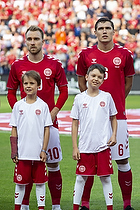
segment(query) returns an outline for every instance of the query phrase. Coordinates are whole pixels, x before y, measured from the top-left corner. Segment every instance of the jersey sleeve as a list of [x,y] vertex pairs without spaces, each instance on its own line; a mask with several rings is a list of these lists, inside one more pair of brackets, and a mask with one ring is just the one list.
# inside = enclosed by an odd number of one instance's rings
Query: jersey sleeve
[[110,111],[109,112],[110,116],[116,115],[117,114],[117,110],[113,99],[111,95],[112,94],[109,94],[110,98],[110,104],[109,108],[110,106]]
[[80,52],[78,58],[77,70],[76,74],[79,76],[85,76],[87,72],[87,66],[85,61],[86,61],[85,55],[85,51],[84,50]]
[[62,68],[62,64],[59,60],[55,61],[57,62],[56,67],[56,69],[55,82],[58,87],[64,86],[68,84],[65,73],[63,66]]
[[17,105],[16,102],[13,108],[11,116],[9,125],[12,126],[18,127],[17,126],[17,112],[18,114],[17,109]]
[[74,100],[72,108],[70,115],[71,118],[75,119],[79,119],[78,108],[78,95],[77,95]]
[[125,78],[126,77],[133,76],[135,73],[133,62],[133,56],[131,52],[126,49],[127,53],[125,54],[127,55],[126,58],[126,63],[124,69]]
[[12,70],[10,70],[8,79],[7,86],[8,89],[12,89],[17,90],[19,85],[19,83],[16,72],[16,68],[15,67],[16,61],[12,64],[11,69]]
[[44,127],[53,125],[52,121],[51,116],[48,105],[46,103],[45,105],[44,118],[45,119],[44,126]]

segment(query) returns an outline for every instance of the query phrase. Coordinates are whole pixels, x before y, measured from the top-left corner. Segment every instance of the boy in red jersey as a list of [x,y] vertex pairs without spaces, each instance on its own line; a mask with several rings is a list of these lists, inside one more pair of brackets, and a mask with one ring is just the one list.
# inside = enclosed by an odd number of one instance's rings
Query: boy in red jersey
[[[67,99],[68,95],[68,92],[66,76],[64,70],[60,61],[52,57],[43,54],[42,48],[44,41],[43,36],[44,38],[44,33],[39,27],[35,26],[30,26],[27,30],[25,34],[26,43],[28,51],[29,51],[28,55],[16,61],[12,64],[11,69],[9,75],[7,86],[8,90],[8,99],[9,103],[12,108],[17,100],[16,96],[16,92],[19,86],[20,88],[21,99],[26,96],[26,95],[23,89],[21,78],[22,74],[27,71],[34,70],[40,73],[41,79],[41,85],[37,95],[48,104],[51,114],[53,125],[50,131],[50,136],[49,143],[47,149],[48,157],[47,161],[48,173],[48,185],[50,190],[52,201],[52,209],[60,210],[60,204],[62,185],[62,179],[58,162],[62,160],[62,153],[60,143],[58,128],[57,115],[59,111],[62,107]],[[32,184],[27,186],[22,208],[28,210],[29,208],[29,197],[32,186]],[[55,89],[55,85],[57,85],[59,92],[59,96],[55,105],[54,97]]]
[[15,210],[20,210],[22,202],[25,192],[25,186],[32,180],[36,185],[36,194],[38,206],[38,209],[44,210],[45,202],[45,182],[48,181],[46,166],[47,155],[46,153],[47,147],[49,140],[50,127],[52,123],[50,112],[47,104],[41,99],[37,97],[37,93],[38,89],[41,84],[41,80],[40,76],[37,72],[32,70],[27,72],[23,74],[22,79],[24,91],[27,95],[26,97],[16,102],[13,108],[11,117],[10,122],[12,129],[10,138],[11,144],[11,157],[14,163],[16,163],[14,175],[14,182],[16,183],[15,192]]
[[[87,89],[86,83],[85,76],[90,65],[96,63],[102,64],[106,69],[106,74],[104,83],[101,85],[100,89],[111,93],[115,103],[118,112],[117,117],[118,124],[117,137],[117,144],[111,149],[112,157],[116,162],[118,166],[118,181],[121,189],[123,200],[123,206],[124,210],[132,210],[131,203],[132,181],[132,174],[128,159],[130,155],[129,154],[129,147],[127,125],[125,111],[125,99],[129,93],[132,86],[133,76],[135,73],[133,65],[133,60],[132,53],[125,48],[119,46],[113,43],[114,27],[113,22],[106,18],[99,18],[95,25],[95,33],[98,40],[98,44],[83,50],[80,52],[78,62],[77,71],[79,87],[81,92]],[[81,209],[89,209],[89,201],[91,188],[93,183],[92,177],[87,180],[84,191],[82,199],[82,206],[86,206]]]

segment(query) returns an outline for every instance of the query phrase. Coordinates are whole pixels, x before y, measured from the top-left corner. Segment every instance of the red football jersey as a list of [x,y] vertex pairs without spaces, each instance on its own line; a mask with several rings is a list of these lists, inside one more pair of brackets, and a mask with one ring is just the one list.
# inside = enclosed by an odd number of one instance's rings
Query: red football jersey
[[77,70],[77,75],[81,76],[85,76],[90,65],[97,63],[102,64],[106,69],[106,74],[104,82],[99,89],[109,92],[112,96],[114,100],[118,112],[117,117],[117,119],[126,119],[125,112],[125,77],[134,75],[135,73],[133,63],[133,57],[131,52],[127,50],[127,49],[115,44],[113,49],[107,52],[104,52],[99,50],[96,45],[93,46],[82,50],[79,55]]
[[55,90],[55,83],[58,87],[62,86],[67,85],[67,81],[65,73],[61,62],[53,57],[46,55],[45,54],[43,60],[37,63],[30,62],[26,56],[18,60],[17,60],[12,64],[11,69],[9,75],[7,86],[9,89],[13,89],[17,90],[20,84],[21,99],[22,98],[26,96],[26,95],[23,89],[23,87],[21,77],[26,71],[34,70],[38,72],[40,72],[39,73],[41,77],[41,86],[37,93],[38,96],[44,101],[48,104],[50,111],[54,108],[55,104],[54,98]]

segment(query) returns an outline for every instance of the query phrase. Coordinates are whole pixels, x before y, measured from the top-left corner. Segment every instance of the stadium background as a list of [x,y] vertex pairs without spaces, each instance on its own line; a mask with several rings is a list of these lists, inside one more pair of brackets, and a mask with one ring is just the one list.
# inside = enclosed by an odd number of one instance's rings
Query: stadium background
[[[0,0],[0,95],[0,117],[2,121],[2,113],[10,113],[11,111],[6,99],[6,84],[11,64],[14,60],[21,57],[28,52],[24,43],[24,34],[29,25],[35,24],[41,27],[45,33],[44,53],[58,57],[62,61],[69,84],[69,93],[74,94],[78,92],[77,80],[75,75],[78,52],[83,48],[95,44],[97,40],[93,33],[94,29],[94,24],[99,17],[106,16],[112,19],[115,25],[115,31],[114,42],[126,47],[132,51],[134,55],[134,64],[136,73],[131,93],[140,94],[140,8],[140,0],[112,0],[108,1],[104,0],[76,0],[74,1],[68,0]],[[13,209],[14,203],[14,192],[13,175],[14,165],[10,158],[10,132],[1,129],[0,132],[0,203],[0,209],[4,209],[9,210]],[[68,210],[72,210],[73,189],[75,178],[75,171],[76,163],[72,159],[72,147],[71,136],[60,134],[61,143],[63,154],[63,160],[60,164],[63,178],[63,185],[61,205],[62,209]],[[140,210],[140,204],[139,200],[140,190],[139,183],[140,177],[138,160],[140,144],[139,137],[130,138],[130,149],[131,155],[130,162],[133,172],[133,180],[132,203],[134,209]],[[105,209],[106,207],[102,191],[102,187],[99,179],[95,176],[95,181],[91,196],[91,209],[98,210]],[[114,193],[114,210],[118,210],[122,209],[122,200],[120,190],[117,181],[117,167],[113,161],[114,174],[112,178]],[[139,113],[140,103],[140,95],[129,95],[126,101],[126,109],[133,109]],[[33,187],[30,203],[30,210],[36,209],[36,204],[35,187]],[[62,110],[65,111],[70,110],[73,102],[73,95],[71,95]],[[51,210],[51,200],[48,188],[46,188],[46,209]],[[134,124],[134,119],[132,119],[130,124]],[[139,126],[139,117],[136,122]],[[7,117],[4,116],[4,124]]]
[[134,56],[134,65],[136,74],[134,78],[134,81],[131,93],[138,94],[140,93],[140,23],[140,0],[72,0],[27,0],[0,0],[0,74],[0,93],[5,93],[6,89],[6,84],[11,65],[14,60],[21,57],[27,53],[27,49],[24,42],[24,34],[27,28],[32,24],[37,25],[42,28],[45,34],[45,42],[43,48],[44,54],[49,54],[58,58],[61,60],[66,73],[69,84],[69,93],[74,94],[78,92],[76,73],[76,67],[78,54],[81,49],[96,44],[97,40],[94,34],[94,25],[98,18],[105,16],[109,17],[114,22],[115,28],[114,42],[131,50]]

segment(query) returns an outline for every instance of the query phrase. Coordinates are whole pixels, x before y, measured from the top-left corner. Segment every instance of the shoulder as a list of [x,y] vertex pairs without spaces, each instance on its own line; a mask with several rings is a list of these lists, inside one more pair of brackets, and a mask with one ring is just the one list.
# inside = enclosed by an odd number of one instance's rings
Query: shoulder
[[102,90],[100,90],[101,98],[104,94],[104,96],[109,98],[112,97],[110,93]]
[[44,62],[45,62],[53,69],[58,71],[59,70],[63,68],[62,63],[60,60],[52,56],[48,55],[44,55]]
[[27,61],[28,61],[28,60],[27,56],[24,56],[24,57],[17,59],[12,63],[12,67],[14,65],[21,65]]
[[53,56],[49,55],[44,55],[44,60],[47,60],[52,61],[58,63],[62,64],[61,63],[61,61]]
[[85,48],[82,49],[79,53],[79,55],[83,54],[87,54],[91,52],[92,52],[92,51],[97,49],[97,45],[93,45],[93,46]]
[[115,50],[119,51],[124,54],[128,55],[132,55],[132,52],[126,48],[121,46],[117,44],[115,44],[114,49]]
[[76,98],[80,98],[85,97],[86,93],[85,91],[82,92],[77,94],[76,97]]
[[14,109],[18,107],[22,104],[24,103],[24,99],[25,98],[21,99],[15,103],[13,109]]
[[37,99],[38,104],[42,105],[40,106],[48,107],[48,104],[45,102],[39,97]]

